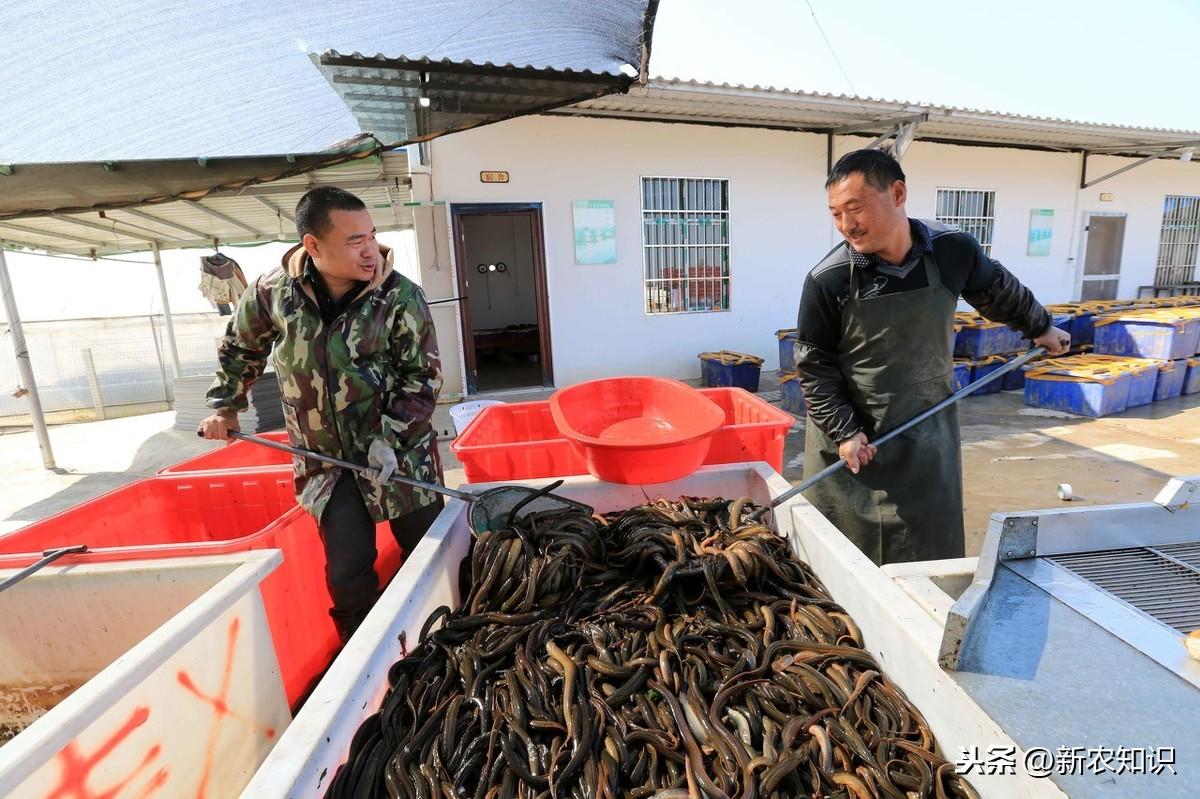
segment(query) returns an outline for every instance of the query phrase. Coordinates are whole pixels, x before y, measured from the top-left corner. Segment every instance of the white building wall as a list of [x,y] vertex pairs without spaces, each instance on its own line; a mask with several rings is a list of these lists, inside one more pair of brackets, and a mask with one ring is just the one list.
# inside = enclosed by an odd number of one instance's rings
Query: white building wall
[[[825,154],[822,137],[782,132],[611,120],[536,117],[511,121],[435,140],[433,168],[435,195],[452,203],[541,202],[544,222],[555,383],[560,386],[590,378],[626,374],[648,374],[695,378],[699,373],[698,352],[730,348],[763,356],[769,370],[777,367],[775,329],[793,327],[804,274],[828,248],[827,216],[822,186]],[[663,315],[645,315],[642,277],[640,176],[722,177],[730,179],[732,307],[730,312]],[[615,201],[618,263],[578,267],[574,262],[572,200],[611,199]],[[508,170],[509,184],[481,184],[480,170]]]
[[[1157,160],[1145,164],[1080,192],[1078,225],[1081,231],[1085,212],[1124,213],[1127,217],[1118,297],[1136,297],[1138,287],[1153,284],[1162,222],[1164,198],[1169,194],[1200,196],[1200,162],[1183,163],[1176,160]],[[1089,156],[1087,164],[1088,179],[1093,180],[1115,170],[1133,163],[1133,159]],[[1100,201],[1101,193],[1112,194],[1112,201]]]
[[[823,135],[712,126],[546,116],[518,119],[441,138],[433,141],[433,195],[450,203],[537,202],[542,204],[556,386],[618,374],[652,374],[688,378],[699,376],[698,352],[725,348],[761,355],[766,369],[777,368],[776,329],[793,326],[804,276],[838,239],[828,215],[825,193],[826,139]],[[933,217],[937,187],[995,189],[996,213],[993,254],[1047,303],[1075,299],[1083,214],[1087,210],[1128,213],[1120,296],[1135,296],[1138,286],[1152,283],[1164,194],[1200,194],[1200,165],[1161,161],[1140,167],[1089,190],[1078,191],[1080,154],[914,142],[905,156],[910,216]],[[647,316],[643,309],[640,209],[640,176],[712,177],[730,180],[732,305],[730,312]],[[615,200],[618,264],[580,267],[574,263],[572,200],[607,199]],[[1030,210],[1047,207],[1055,211],[1051,254],[1045,258],[1026,255]],[[1094,177],[1131,162],[1127,159],[1090,157],[1089,174]],[[482,170],[507,170],[511,176],[508,184],[482,184],[478,175]],[[836,138],[834,158],[867,142],[861,136]],[[456,336],[441,341],[446,362],[457,358],[446,351],[457,344]],[[1112,192],[1113,202],[1099,202],[1100,192]]]

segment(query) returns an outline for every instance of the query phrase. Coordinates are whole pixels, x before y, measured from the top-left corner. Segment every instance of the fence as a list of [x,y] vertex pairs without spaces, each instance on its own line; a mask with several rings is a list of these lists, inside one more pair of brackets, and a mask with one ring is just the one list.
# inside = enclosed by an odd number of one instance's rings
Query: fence
[[[48,414],[91,411],[100,419],[121,406],[173,402],[172,385],[174,380],[162,315],[153,316],[25,322],[23,328],[44,411]],[[185,376],[214,373],[216,366],[216,347],[229,319],[213,313],[180,314],[173,317],[181,368]],[[21,382],[8,338],[8,324],[0,324],[4,353],[0,355],[0,420],[28,415],[28,401],[15,395]]]

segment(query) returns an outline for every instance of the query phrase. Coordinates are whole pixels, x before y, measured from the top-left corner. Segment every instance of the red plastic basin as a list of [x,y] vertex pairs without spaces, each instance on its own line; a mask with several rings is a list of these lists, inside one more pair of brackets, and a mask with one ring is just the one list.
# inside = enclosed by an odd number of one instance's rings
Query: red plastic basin
[[[253,443],[236,440],[228,444],[158,470],[158,475],[219,470],[240,470],[252,468],[275,468],[292,464],[291,454]],[[286,444],[290,443],[287,431],[273,431],[255,434],[260,437]]]
[[[89,545],[89,553],[62,557],[56,565],[222,554],[273,548],[282,550],[284,561],[262,584],[264,604],[289,703],[293,706],[336,653],[339,640],[328,612],[331,602],[325,580],[325,555],[313,516],[296,505],[290,468],[241,472],[206,472],[153,477],[135,482],[0,537],[0,569],[21,568],[39,559],[44,549],[82,543]],[[378,525],[376,570],[384,584],[399,570],[402,555],[387,523]]]
[[725,415],[720,407],[691,387],[679,381],[652,377],[620,377],[585,382],[557,391],[549,400],[552,415],[557,428],[583,458],[589,473],[603,481],[626,484],[645,484],[667,482],[690,474],[702,465],[709,451],[712,437],[724,422]]
[[[450,447],[462,465],[468,482],[475,483],[588,474],[585,460],[557,430],[548,401],[500,404],[484,409],[469,428],[454,440]],[[698,392],[720,406],[725,414],[724,423],[713,437],[704,465],[739,462],[764,461],[782,473],[784,447],[788,432],[795,422],[794,417],[739,387],[700,388]]]

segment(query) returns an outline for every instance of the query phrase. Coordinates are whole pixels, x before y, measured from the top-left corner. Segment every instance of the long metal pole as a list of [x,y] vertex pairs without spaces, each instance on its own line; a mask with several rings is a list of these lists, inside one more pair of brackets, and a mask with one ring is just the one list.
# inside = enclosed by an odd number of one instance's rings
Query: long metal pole
[[168,349],[174,376],[176,379],[183,377],[178,352],[172,316],[170,308],[165,276],[160,254],[158,242],[152,242],[152,248],[161,295]]
[[[980,379],[966,386],[932,407],[912,418],[870,443],[875,446],[879,447],[986,385],[1013,371],[1033,359],[1045,353],[1045,348],[1038,346]],[[847,466],[845,460],[838,460],[823,470],[772,500],[770,504],[759,511],[760,516],[770,509],[776,507]]]
[[32,422],[42,454],[43,462],[46,469],[55,469],[56,465],[41,403],[25,340],[4,251],[4,241],[0,239],[0,287],[9,323],[9,331],[22,384],[27,391]]

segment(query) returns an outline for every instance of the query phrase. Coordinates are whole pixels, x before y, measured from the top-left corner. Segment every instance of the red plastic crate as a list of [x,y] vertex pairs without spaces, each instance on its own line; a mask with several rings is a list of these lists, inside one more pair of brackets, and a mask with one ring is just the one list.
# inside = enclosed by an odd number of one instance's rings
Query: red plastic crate
[[[586,464],[559,433],[551,415],[548,401],[505,404],[484,409],[469,428],[451,444],[451,449],[463,465],[468,481],[472,483],[587,474]],[[698,390],[725,411],[725,423],[713,437],[705,464],[714,464],[763,460],[781,472],[786,434],[795,421],[792,416],[744,390],[735,388],[711,388]]]
[[[253,468],[274,468],[291,465],[293,457],[287,453],[257,444],[236,440],[231,443],[158,470],[158,475],[221,470],[241,470]],[[259,437],[286,444],[290,443],[287,431],[273,431],[255,434]]]
[[[328,612],[331,602],[325,582],[325,557],[314,518],[296,504],[290,468],[241,472],[208,472],[159,476],[135,482],[0,537],[0,569],[21,568],[39,559],[44,549],[81,543],[89,545],[89,553],[62,557],[57,565],[222,554],[274,548],[282,549],[284,561],[262,584],[264,603],[289,703],[294,705],[329,662],[338,647],[338,637]],[[376,570],[385,583],[400,569],[401,553],[386,521],[378,526]]]

